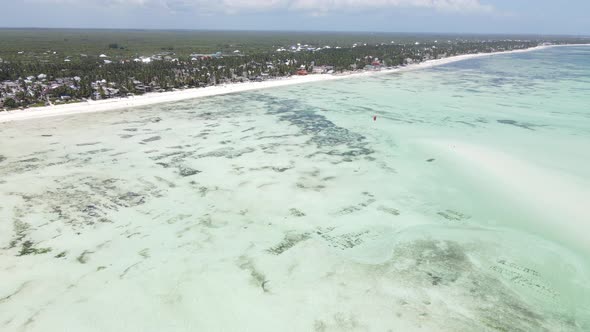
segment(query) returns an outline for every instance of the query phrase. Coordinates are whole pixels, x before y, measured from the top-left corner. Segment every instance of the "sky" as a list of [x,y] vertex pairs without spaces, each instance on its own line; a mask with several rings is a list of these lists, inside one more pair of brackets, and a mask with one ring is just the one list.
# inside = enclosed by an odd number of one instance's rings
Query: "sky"
[[590,0],[0,0],[0,27],[99,28],[243,30],[281,30],[403,32],[549,34],[590,35]]

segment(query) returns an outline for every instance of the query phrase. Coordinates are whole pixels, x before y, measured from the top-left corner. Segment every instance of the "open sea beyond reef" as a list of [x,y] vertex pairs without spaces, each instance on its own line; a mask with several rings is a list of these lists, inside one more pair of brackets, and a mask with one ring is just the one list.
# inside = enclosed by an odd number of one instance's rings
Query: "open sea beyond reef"
[[299,85],[107,112],[0,123],[0,331],[590,331],[590,47],[561,47],[532,52],[473,59],[417,71]]

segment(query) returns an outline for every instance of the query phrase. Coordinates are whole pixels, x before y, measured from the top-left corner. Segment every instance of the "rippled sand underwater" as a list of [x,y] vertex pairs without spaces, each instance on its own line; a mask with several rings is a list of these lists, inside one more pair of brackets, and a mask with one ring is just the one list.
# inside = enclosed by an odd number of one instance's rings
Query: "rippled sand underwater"
[[288,87],[127,110],[0,124],[0,331],[196,331],[290,330],[295,331],[590,331],[589,246],[590,154],[590,48],[575,47],[473,60],[422,71]]

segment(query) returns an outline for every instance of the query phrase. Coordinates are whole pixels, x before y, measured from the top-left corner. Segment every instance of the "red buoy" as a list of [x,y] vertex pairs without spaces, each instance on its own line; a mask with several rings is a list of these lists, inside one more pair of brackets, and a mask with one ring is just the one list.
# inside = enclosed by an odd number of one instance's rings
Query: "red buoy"
[[377,116],[375,114],[373,117],[374,122],[375,121],[376,121]]

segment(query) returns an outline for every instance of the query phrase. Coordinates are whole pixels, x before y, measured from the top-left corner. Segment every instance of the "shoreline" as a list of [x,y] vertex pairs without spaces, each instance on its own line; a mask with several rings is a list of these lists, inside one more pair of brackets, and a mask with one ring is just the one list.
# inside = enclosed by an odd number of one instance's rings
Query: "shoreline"
[[370,76],[425,69],[471,59],[499,55],[529,52],[555,47],[578,46],[586,46],[590,44],[566,44],[562,45],[545,45],[524,49],[487,53],[465,54],[440,59],[430,60],[397,68],[374,71],[351,72],[342,74],[315,74],[304,76],[297,76],[283,77],[260,82],[231,83],[200,88],[193,88],[159,93],[155,92],[122,98],[112,98],[95,101],[78,102],[69,104],[35,107],[19,110],[0,112],[0,123],[67,115],[100,112],[187,100],[256,90],[300,84]]

